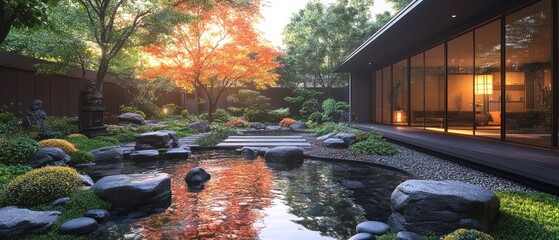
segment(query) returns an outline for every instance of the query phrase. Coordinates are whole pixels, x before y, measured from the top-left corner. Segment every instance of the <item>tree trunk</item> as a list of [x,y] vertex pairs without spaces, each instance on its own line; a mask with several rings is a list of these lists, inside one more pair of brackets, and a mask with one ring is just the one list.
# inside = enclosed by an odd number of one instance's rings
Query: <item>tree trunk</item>
[[4,1],[0,1],[0,44],[5,40],[8,35],[14,21],[15,21],[15,17],[13,16],[7,16],[7,14],[5,11],[5,3]]

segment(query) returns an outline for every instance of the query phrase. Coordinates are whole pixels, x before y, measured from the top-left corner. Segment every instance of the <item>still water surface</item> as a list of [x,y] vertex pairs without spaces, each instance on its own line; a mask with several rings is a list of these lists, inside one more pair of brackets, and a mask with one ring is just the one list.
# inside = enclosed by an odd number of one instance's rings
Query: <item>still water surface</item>
[[[406,180],[407,176],[401,173],[362,163],[345,163],[307,160],[300,166],[269,165],[263,159],[245,160],[230,152],[214,151],[194,155],[189,159],[181,161],[163,161],[148,163],[128,163],[124,168],[123,173],[167,172],[171,175],[172,191],[173,197],[171,205],[165,212],[134,220],[115,220],[90,236],[94,238],[113,239],[217,239],[346,239],[355,233],[355,227],[359,222],[367,220],[387,221],[390,211],[390,194],[397,185]],[[196,193],[188,191],[184,178],[191,169],[198,166],[204,168],[212,177],[203,191]]]

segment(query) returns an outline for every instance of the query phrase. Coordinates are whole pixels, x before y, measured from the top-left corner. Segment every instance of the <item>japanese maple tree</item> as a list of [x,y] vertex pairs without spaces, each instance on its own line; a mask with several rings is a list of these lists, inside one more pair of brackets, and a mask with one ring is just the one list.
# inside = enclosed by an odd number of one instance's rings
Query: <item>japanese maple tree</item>
[[175,32],[166,44],[152,45],[144,50],[157,59],[158,64],[146,70],[143,78],[150,79],[161,77],[170,79],[189,91],[193,91],[198,87],[202,88],[209,105],[209,121],[213,121],[213,115],[217,103],[226,89],[249,83],[259,88],[264,88],[275,83],[279,75],[273,71],[280,65],[275,60],[279,53],[260,38],[254,26],[260,17],[259,13],[261,4],[260,0],[251,1],[223,1],[210,8],[191,2],[186,2],[178,6],[177,9],[193,17],[188,23],[175,26]]

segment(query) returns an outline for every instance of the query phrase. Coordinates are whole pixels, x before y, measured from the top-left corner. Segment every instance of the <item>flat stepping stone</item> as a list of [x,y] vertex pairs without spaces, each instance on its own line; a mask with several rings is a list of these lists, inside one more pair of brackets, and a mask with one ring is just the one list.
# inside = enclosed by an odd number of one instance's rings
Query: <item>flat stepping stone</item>
[[313,146],[309,143],[305,142],[296,143],[284,142],[272,142],[274,143],[268,142],[264,142],[262,143],[221,143],[216,146],[219,147],[241,147],[245,146],[250,147],[250,146],[259,147],[266,147],[285,146],[304,146],[302,147]]
[[303,137],[299,136],[230,136],[229,138],[249,139],[253,139],[257,138],[264,139],[268,138],[269,139],[304,139]]
[[159,156],[159,151],[157,150],[136,150],[138,151],[134,151],[129,154],[129,158],[134,161],[151,161],[158,160]]
[[163,155],[164,158],[173,159],[185,158],[184,159],[188,158],[191,152],[191,151],[181,147],[177,148],[173,148],[166,151]]
[[306,140],[304,139],[227,139],[222,142],[306,142]]
[[110,215],[110,214],[107,210],[103,209],[93,209],[88,211],[83,215],[86,217],[92,218],[96,220],[97,222],[101,224],[105,222],[109,219]]
[[98,225],[97,221],[95,219],[88,217],[79,217],[81,218],[76,218],[68,221],[64,223],[59,227],[58,232],[63,235],[73,235],[78,236],[86,234],[91,232],[97,229]]
[[390,226],[387,224],[381,222],[375,221],[365,221],[367,222],[362,222],[357,225],[355,230],[359,233],[368,233],[374,235],[382,235],[388,233],[390,230]]

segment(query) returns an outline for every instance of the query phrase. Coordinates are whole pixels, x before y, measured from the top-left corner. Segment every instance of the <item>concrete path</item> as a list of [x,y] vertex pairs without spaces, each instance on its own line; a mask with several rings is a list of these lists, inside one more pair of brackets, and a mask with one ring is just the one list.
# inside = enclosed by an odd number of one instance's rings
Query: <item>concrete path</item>
[[271,147],[286,146],[305,147],[309,147],[312,145],[306,141],[302,136],[231,136],[220,143],[215,147],[222,148],[232,148],[253,147]]

